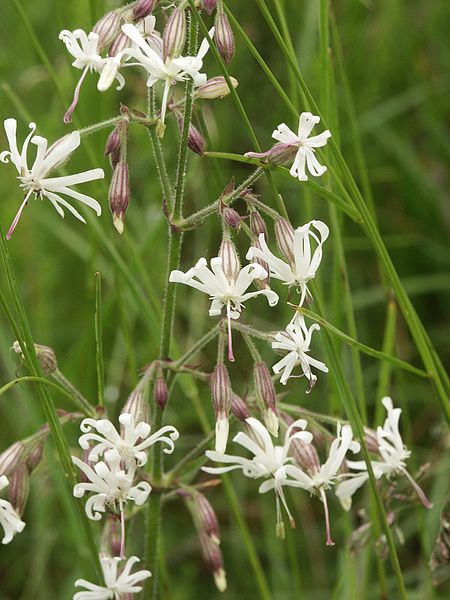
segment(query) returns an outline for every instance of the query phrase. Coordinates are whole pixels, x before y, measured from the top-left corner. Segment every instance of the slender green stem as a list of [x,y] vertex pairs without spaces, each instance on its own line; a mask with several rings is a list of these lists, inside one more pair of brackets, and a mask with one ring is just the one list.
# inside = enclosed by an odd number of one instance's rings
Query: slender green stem
[[116,124],[124,118],[121,115],[87,126],[78,130],[82,138],[93,133],[95,133]]
[[173,367],[176,369],[181,367],[185,365],[188,360],[217,336],[219,332],[219,322],[214,327],[205,334],[187,351],[178,359],[173,363]]
[[[172,187],[168,173],[165,159],[160,139],[157,134],[155,127],[148,127],[148,131],[153,151],[160,183],[168,213],[170,214],[172,210],[172,195],[173,197]],[[155,117],[155,92],[153,87],[148,89],[148,113],[150,117]]]
[[[383,409],[383,405],[380,401],[383,396],[389,395],[390,381],[392,368],[392,364],[386,361],[380,364],[376,397],[375,424],[377,425],[381,423]],[[383,337],[382,351],[391,355],[395,348],[397,306],[394,300],[390,299],[387,305],[385,325]]]
[[101,274],[97,272],[95,275],[96,281],[96,293],[95,316],[95,328],[96,350],[97,383],[98,402],[99,406],[104,406],[104,371],[103,348],[103,335],[102,330],[103,326],[102,321],[102,297],[101,278]]

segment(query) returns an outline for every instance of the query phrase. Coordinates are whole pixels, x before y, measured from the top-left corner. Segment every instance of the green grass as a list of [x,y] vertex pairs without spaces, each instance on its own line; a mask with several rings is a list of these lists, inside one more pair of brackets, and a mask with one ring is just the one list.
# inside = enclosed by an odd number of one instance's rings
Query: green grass
[[[310,309],[327,323],[313,343],[314,356],[328,361],[334,372],[322,377],[309,397],[303,380],[290,381],[282,402],[352,421],[356,405],[372,426],[380,423],[379,395],[389,393],[403,410],[401,424],[407,446],[412,449],[411,472],[428,460],[431,464],[422,481],[435,506],[430,512],[412,502],[397,503],[396,523],[406,537],[404,546],[392,535],[408,598],[445,598],[444,586],[433,587],[428,566],[448,488],[448,461],[445,457],[446,418],[445,379],[426,336],[445,365],[450,357],[448,321],[448,212],[445,205],[450,150],[445,136],[446,104],[450,83],[445,67],[449,60],[445,3],[333,1],[329,22],[325,3],[314,0],[271,0],[251,2],[226,1],[238,47],[228,73],[240,81],[235,95],[195,106],[194,123],[207,123],[210,155],[202,158],[188,152],[184,199],[180,178],[174,206],[183,206],[184,218],[215,201],[233,176],[238,185],[253,173],[255,166],[234,160],[232,155],[271,145],[271,132],[281,121],[296,129],[295,113],[317,106],[332,131],[334,144],[326,154],[329,175],[304,185],[290,178],[282,167],[268,171],[253,185],[265,203],[288,214],[295,227],[315,217],[331,226],[318,281],[323,315],[315,303]],[[107,202],[110,168],[102,152],[109,129],[88,136],[67,167],[68,172],[103,166],[107,179],[83,187],[103,204],[102,217],[87,215],[87,226],[68,216],[62,221],[47,202],[31,201],[8,247],[17,282],[17,291],[1,269],[0,288],[8,310],[0,309],[0,451],[15,441],[31,435],[50,418],[55,435],[32,479],[24,532],[0,550],[1,600],[71,598],[75,578],[95,578],[95,564],[58,455],[72,478],[65,447],[76,448],[78,427],[72,423],[63,426],[66,437],[60,435],[57,419],[51,418],[52,405],[73,411],[70,398],[37,379],[24,380],[1,393],[10,380],[28,375],[39,377],[39,368],[25,369],[9,349],[17,336],[34,341],[54,347],[61,371],[94,406],[103,395],[106,408],[115,418],[138,379],[139,370],[159,356],[178,359],[217,322],[207,315],[208,299],[178,285],[173,335],[170,303],[163,322],[167,254],[167,223],[161,209],[162,194],[151,140],[143,127],[131,123],[129,151],[132,197],[122,238],[113,228]],[[274,498],[257,494],[257,484],[234,473],[208,494],[220,520],[229,591],[221,597],[203,563],[189,512],[179,499],[163,503],[159,541],[161,598],[171,600],[198,598],[348,599],[380,597],[379,570],[383,570],[387,598],[401,598],[390,558],[375,563],[373,540],[353,555],[346,541],[360,523],[359,508],[376,521],[369,493],[358,495],[351,515],[344,514],[335,500],[330,501],[335,547],[325,547],[322,506],[305,494],[289,494],[297,524],[284,543],[274,537]],[[22,136],[30,119],[38,123],[38,132],[53,141],[70,129],[61,122],[78,76],[58,36],[60,29],[88,28],[116,3],[84,0],[74,3],[14,0],[2,7],[0,71],[0,119],[16,116]],[[182,434],[174,454],[165,463],[169,469],[203,439],[215,421],[207,384],[188,375],[177,375],[163,421],[176,425]],[[145,112],[148,100],[141,71],[128,69],[124,91],[98,94],[93,75],[84,84],[73,125],[80,128],[116,116],[120,103]],[[213,257],[220,243],[221,224],[211,215],[200,228],[184,233],[181,267],[184,271],[200,256]],[[242,320],[268,332],[284,324],[293,310],[283,302],[268,313],[263,300],[249,301]],[[6,231],[18,207],[20,193],[12,166],[0,164],[0,224]],[[236,363],[229,368],[234,390],[243,396],[251,384],[251,357],[236,331]],[[171,119],[162,143],[171,183],[176,182],[179,132]],[[133,553],[157,555],[152,539],[143,539],[144,516],[139,514],[128,537]],[[211,341],[187,362],[209,373],[215,365],[216,345]],[[205,71],[213,77],[225,69],[211,52],[205,60]],[[275,362],[269,344],[257,340],[258,351],[270,366]],[[234,237],[243,259],[249,243],[244,231]],[[159,506],[152,502],[149,517],[158,519]],[[411,300],[424,328],[408,308]],[[100,531],[95,523],[91,529],[96,542]],[[2,129],[0,150],[7,148]],[[244,213],[244,203],[237,202],[234,207]]]

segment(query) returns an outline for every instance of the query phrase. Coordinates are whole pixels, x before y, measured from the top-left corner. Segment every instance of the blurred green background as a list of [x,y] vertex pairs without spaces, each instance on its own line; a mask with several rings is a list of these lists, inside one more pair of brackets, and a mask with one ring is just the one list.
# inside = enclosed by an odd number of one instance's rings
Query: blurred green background
[[[333,2],[381,231],[399,273],[443,360],[449,357],[449,329],[446,317],[449,290],[447,241],[450,220],[447,169],[450,152],[446,133],[449,84],[448,3],[423,0],[401,1],[340,0]],[[86,226],[69,215],[62,221],[48,202],[30,201],[9,247],[36,341],[54,347],[62,371],[94,403],[96,396],[95,339],[94,334],[95,272],[102,272],[104,304],[104,349],[108,408],[115,417],[138,378],[138,370],[158,355],[161,306],[165,277],[166,225],[161,210],[161,193],[147,133],[137,126],[130,127],[129,160],[133,193],[122,238],[113,228],[107,202],[110,168],[102,153],[108,130],[89,137],[66,167],[69,173],[103,166],[106,181],[82,186],[105,208],[100,219],[88,213]],[[22,140],[30,120],[38,123],[38,133],[52,140],[71,130],[61,122],[79,75],[58,36],[61,29],[90,28],[103,13],[119,5],[109,1],[14,0],[2,3],[0,27],[1,119],[16,116]],[[304,494],[290,495],[298,526],[282,543],[274,537],[274,498],[257,496],[257,485],[237,475],[232,480],[276,599],[378,598],[371,547],[351,556],[345,540],[359,520],[346,517],[335,500],[331,502],[332,526],[337,545],[326,549],[321,505]],[[0,551],[0,599],[63,599],[71,597],[74,579],[93,577],[93,569],[53,448],[48,444],[45,461],[33,477],[24,533]],[[432,589],[427,563],[432,550],[448,479],[444,460],[446,431],[430,384],[406,372],[394,371],[391,396],[403,408],[402,427],[413,453],[411,470],[426,461],[434,463],[423,484],[437,502],[431,512],[407,506],[398,517],[406,545],[397,547],[411,598],[445,597],[443,586]],[[173,501],[164,508],[162,573],[164,598],[176,600],[220,597],[201,559],[191,518],[181,502]],[[344,218],[345,248],[360,341],[380,349],[387,303],[373,251],[357,226]],[[273,128],[284,120],[295,130],[296,125],[237,34],[237,51],[229,72],[239,80],[239,93],[262,146],[268,149]],[[317,0],[286,0],[275,3],[267,1],[272,11],[283,4],[302,72],[314,94],[319,92],[318,7]],[[222,487],[208,495],[219,513],[229,588],[223,597],[253,600],[258,597],[246,554]],[[181,457],[201,438],[201,406],[212,424],[213,415],[207,387],[182,377],[167,408],[166,422],[177,426],[182,434],[170,463]],[[73,127],[82,127],[117,114],[120,102],[145,110],[145,80],[140,69],[128,69],[124,91],[96,92],[96,75],[86,78]],[[187,214],[215,200],[233,175],[239,183],[251,172],[247,166],[197,157],[190,153],[185,208]],[[0,397],[0,450],[33,432],[45,421],[32,385],[22,385]],[[254,2],[228,1],[229,6],[301,113],[300,96],[292,89],[284,59]],[[231,98],[200,104],[211,136],[210,150],[242,153],[252,148]],[[208,298],[180,285],[172,356],[187,348],[214,323],[207,315]],[[314,217],[328,221],[327,201],[309,194],[297,181],[275,176],[295,227]],[[220,222],[213,217],[200,230],[186,234],[182,263],[184,271],[200,256],[214,257],[220,242]],[[12,166],[0,164],[0,224],[6,232],[22,198]],[[305,382],[298,379],[288,386],[287,401],[327,413],[332,393],[324,376],[311,395],[304,396]],[[283,302],[269,313],[262,299],[249,302],[242,318],[268,331],[285,325],[291,314]],[[0,386],[24,371],[9,350],[15,337],[0,314]],[[345,330],[343,317],[333,298],[333,231],[324,251],[321,274],[331,321]],[[341,84],[336,85],[336,99],[343,153],[350,165],[357,169]],[[235,391],[243,395],[248,388],[249,359],[245,347],[236,343],[236,362],[230,370]],[[401,315],[396,330],[396,355],[418,366],[422,366]],[[369,415],[373,415],[380,364],[362,357]],[[178,134],[175,122],[170,119],[163,145],[169,166],[174,174]],[[214,347],[209,347],[194,361],[207,371],[214,367]],[[134,553],[142,554],[141,521],[129,537]],[[211,76],[220,74],[212,56],[205,58],[205,71]],[[264,179],[255,186],[263,200],[272,201]],[[243,259],[248,243],[243,233],[236,240]],[[260,346],[269,366],[275,362],[271,348]],[[323,359],[324,351],[317,335],[313,356]],[[76,445],[77,427],[67,426],[70,443]],[[350,367],[348,351],[342,348],[343,366]],[[390,598],[395,598],[395,584],[389,575]],[[59,407],[69,408],[64,399],[55,397]],[[8,148],[1,130],[0,149]]]

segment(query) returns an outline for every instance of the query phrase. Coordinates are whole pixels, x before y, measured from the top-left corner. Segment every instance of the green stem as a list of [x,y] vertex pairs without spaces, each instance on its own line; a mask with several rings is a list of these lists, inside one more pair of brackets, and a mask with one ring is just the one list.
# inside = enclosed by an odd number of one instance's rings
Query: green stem
[[104,370],[103,349],[102,316],[102,299],[101,278],[101,274],[97,272],[95,275],[96,281],[96,292],[95,315],[95,329],[96,351],[97,383],[98,402],[99,406],[104,406]]

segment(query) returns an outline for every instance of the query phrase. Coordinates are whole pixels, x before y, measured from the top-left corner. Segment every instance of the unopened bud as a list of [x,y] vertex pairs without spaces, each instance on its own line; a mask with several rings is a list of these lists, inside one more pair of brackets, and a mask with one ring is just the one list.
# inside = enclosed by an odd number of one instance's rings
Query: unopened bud
[[223,220],[228,226],[234,229],[239,229],[241,224],[242,218],[237,211],[230,207],[225,207],[222,213]]
[[223,565],[223,558],[219,546],[212,541],[208,535],[202,532],[199,532],[199,537],[203,556],[206,563],[210,570],[212,571],[217,589],[222,592],[226,591],[227,584],[225,571]]
[[5,476],[9,477],[19,465],[22,454],[25,448],[24,443],[20,442],[16,442],[3,451],[0,455],[0,476]]
[[365,441],[366,446],[368,451],[375,454],[379,454],[379,444],[377,436],[375,431],[367,427],[364,427]]
[[208,14],[209,15],[211,15],[217,5],[217,0],[202,0],[202,5],[204,9]]
[[244,399],[243,399],[232,391],[231,400],[231,411],[235,417],[239,419],[240,421],[245,422],[251,415],[249,408]]
[[125,212],[127,210],[131,194],[130,188],[128,164],[121,160],[115,167],[112,178],[109,193],[109,203],[113,218],[113,224],[117,231],[121,234],[123,233]]
[[295,261],[293,250],[294,238],[294,230],[291,224],[284,218],[280,218],[275,221],[275,231],[277,246],[281,253],[289,263],[293,264]]
[[132,415],[135,423],[144,422],[149,423],[149,405],[146,400],[142,386],[138,385],[130,394],[121,412],[122,414],[126,413]]
[[117,518],[110,515],[108,515],[103,529],[100,543],[101,551],[104,554],[111,557],[120,556],[121,550],[121,537],[120,526]]
[[113,167],[115,167],[118,161],[121,144],[120,128],[116,126],[111,132],[108,137],[105,146],[104,155],[106,156],[111,155],[111,159]]
[[218,10],[215,19],[215,32],[214,39],[218,50],[227,65],[229,65],[234,55],[235,49],[235,45],[234,36],[227,16],[223,10]]
[[127,35],[121,31],[116,37],[113,42],[108,52],[108,57],[114,57],[124,50],[130,47],[132,43],[131,39]]
[[120,32],[120,19],[118,13],[115,11],[111,11],[103,16],[96,24],[93,29],[93,32],[99,36],[98,45],[98,50],[99,52],[113,42],[113,41]]
[[163,59],[164,61],[169,57],[179,56],[182,52],[185,44],[186,32],[186,15],[184,9],[176,8],[172,11],[163,33]]
[[27,502],[29,491],[29,477],[28,470],[25,463],[21,462],[9,478],[9,500],[20,517],[22,516]]
[[[190,122],[188,132],[187,145],[192,151],[202,157],[204,153],[205,142],[199,130]],[[184,125],[184,120],[181,116],[178,120],[178,124],[180,133],[184,132],[183,131]]]
[[155,381],[154,388],[154,401],[163,411],[167,403],[168,397],[168,387],[166,381],[163,376],[158,376]]
[[[54,350],[50,347],[43,345],[38,344],[34,344],[36,355],[39,363],[42,370],[45,374],[50,374],[57,370],[58,366],[56,356]],[[22,350],[18,341],[13,342],[13,349],[17,354],[21,354],[23,360],[24,358]]]
[[28,469],[30,473],[36,468],[41,461],[44,453],[44,442],[41,441],[35,444],[33,448],[27,453],[26,460],[26,464]]
[[[211,99],[222,98],[230,94],[230,89],[227,82],[223,76],[217,76],[206,81],[206,83],[202,85],[197,88],[196,94],[198,98],[207,99]],[[238,85],[238,81],[234,77],[230,77],[231,84],[235,89]]]
[[222,260],[222,266],[225,276],[229,282],[235,281],[237,277],[240,270],[240,263],[239,259],[234,243],[228,239],[224,239],[221,244],[219,252],[219,255]]
[[218,520],[215,512],[209,501],[202,493],[199,492],[194,494],[193,498],[195,503],[196,514],[200,528],[209,536],[214,544],[219,545],[220,543],[220,532]]
[[264,234],[265,240],[268,241],[268,233],[266,224],[259,212],[255,210],[251,210],[249,220],[250,228],[253,234],[258,238],[260,234]]
[[222,454],[225,452],[228,436],[229,427],[228,420],[228,416],[231,403],[232,388],[227,368],[221,363],[216,365],[210,379],[210,385],[211,395],[216,417],[216,451]]
[[279,423],[278,422],[276,400],[276,393],[274,384],[271,377],[269,369],[265,363],[261,361],[254,364],[254,381],[257,400],[263,412],[264,420],[267,428],[272,435],[278,436]]
[[155,4],[155,0],[139,0],[133,9],[132,18],[136,20],[142,19],[149,15],[153,11]]
[[[308,444],[303,441],[304,440],[293,438],[295,439],[291,439],[291,449],[295,461],[300,467],[302,469],[313,475],[317,474],[320,469],[320,461],[316,450],[312,443]],[[282,418],[284,422],[289,428],[295,420],[289,415],[282,413]],[[316,441],[316,436],[314,436],[314,441]]]

